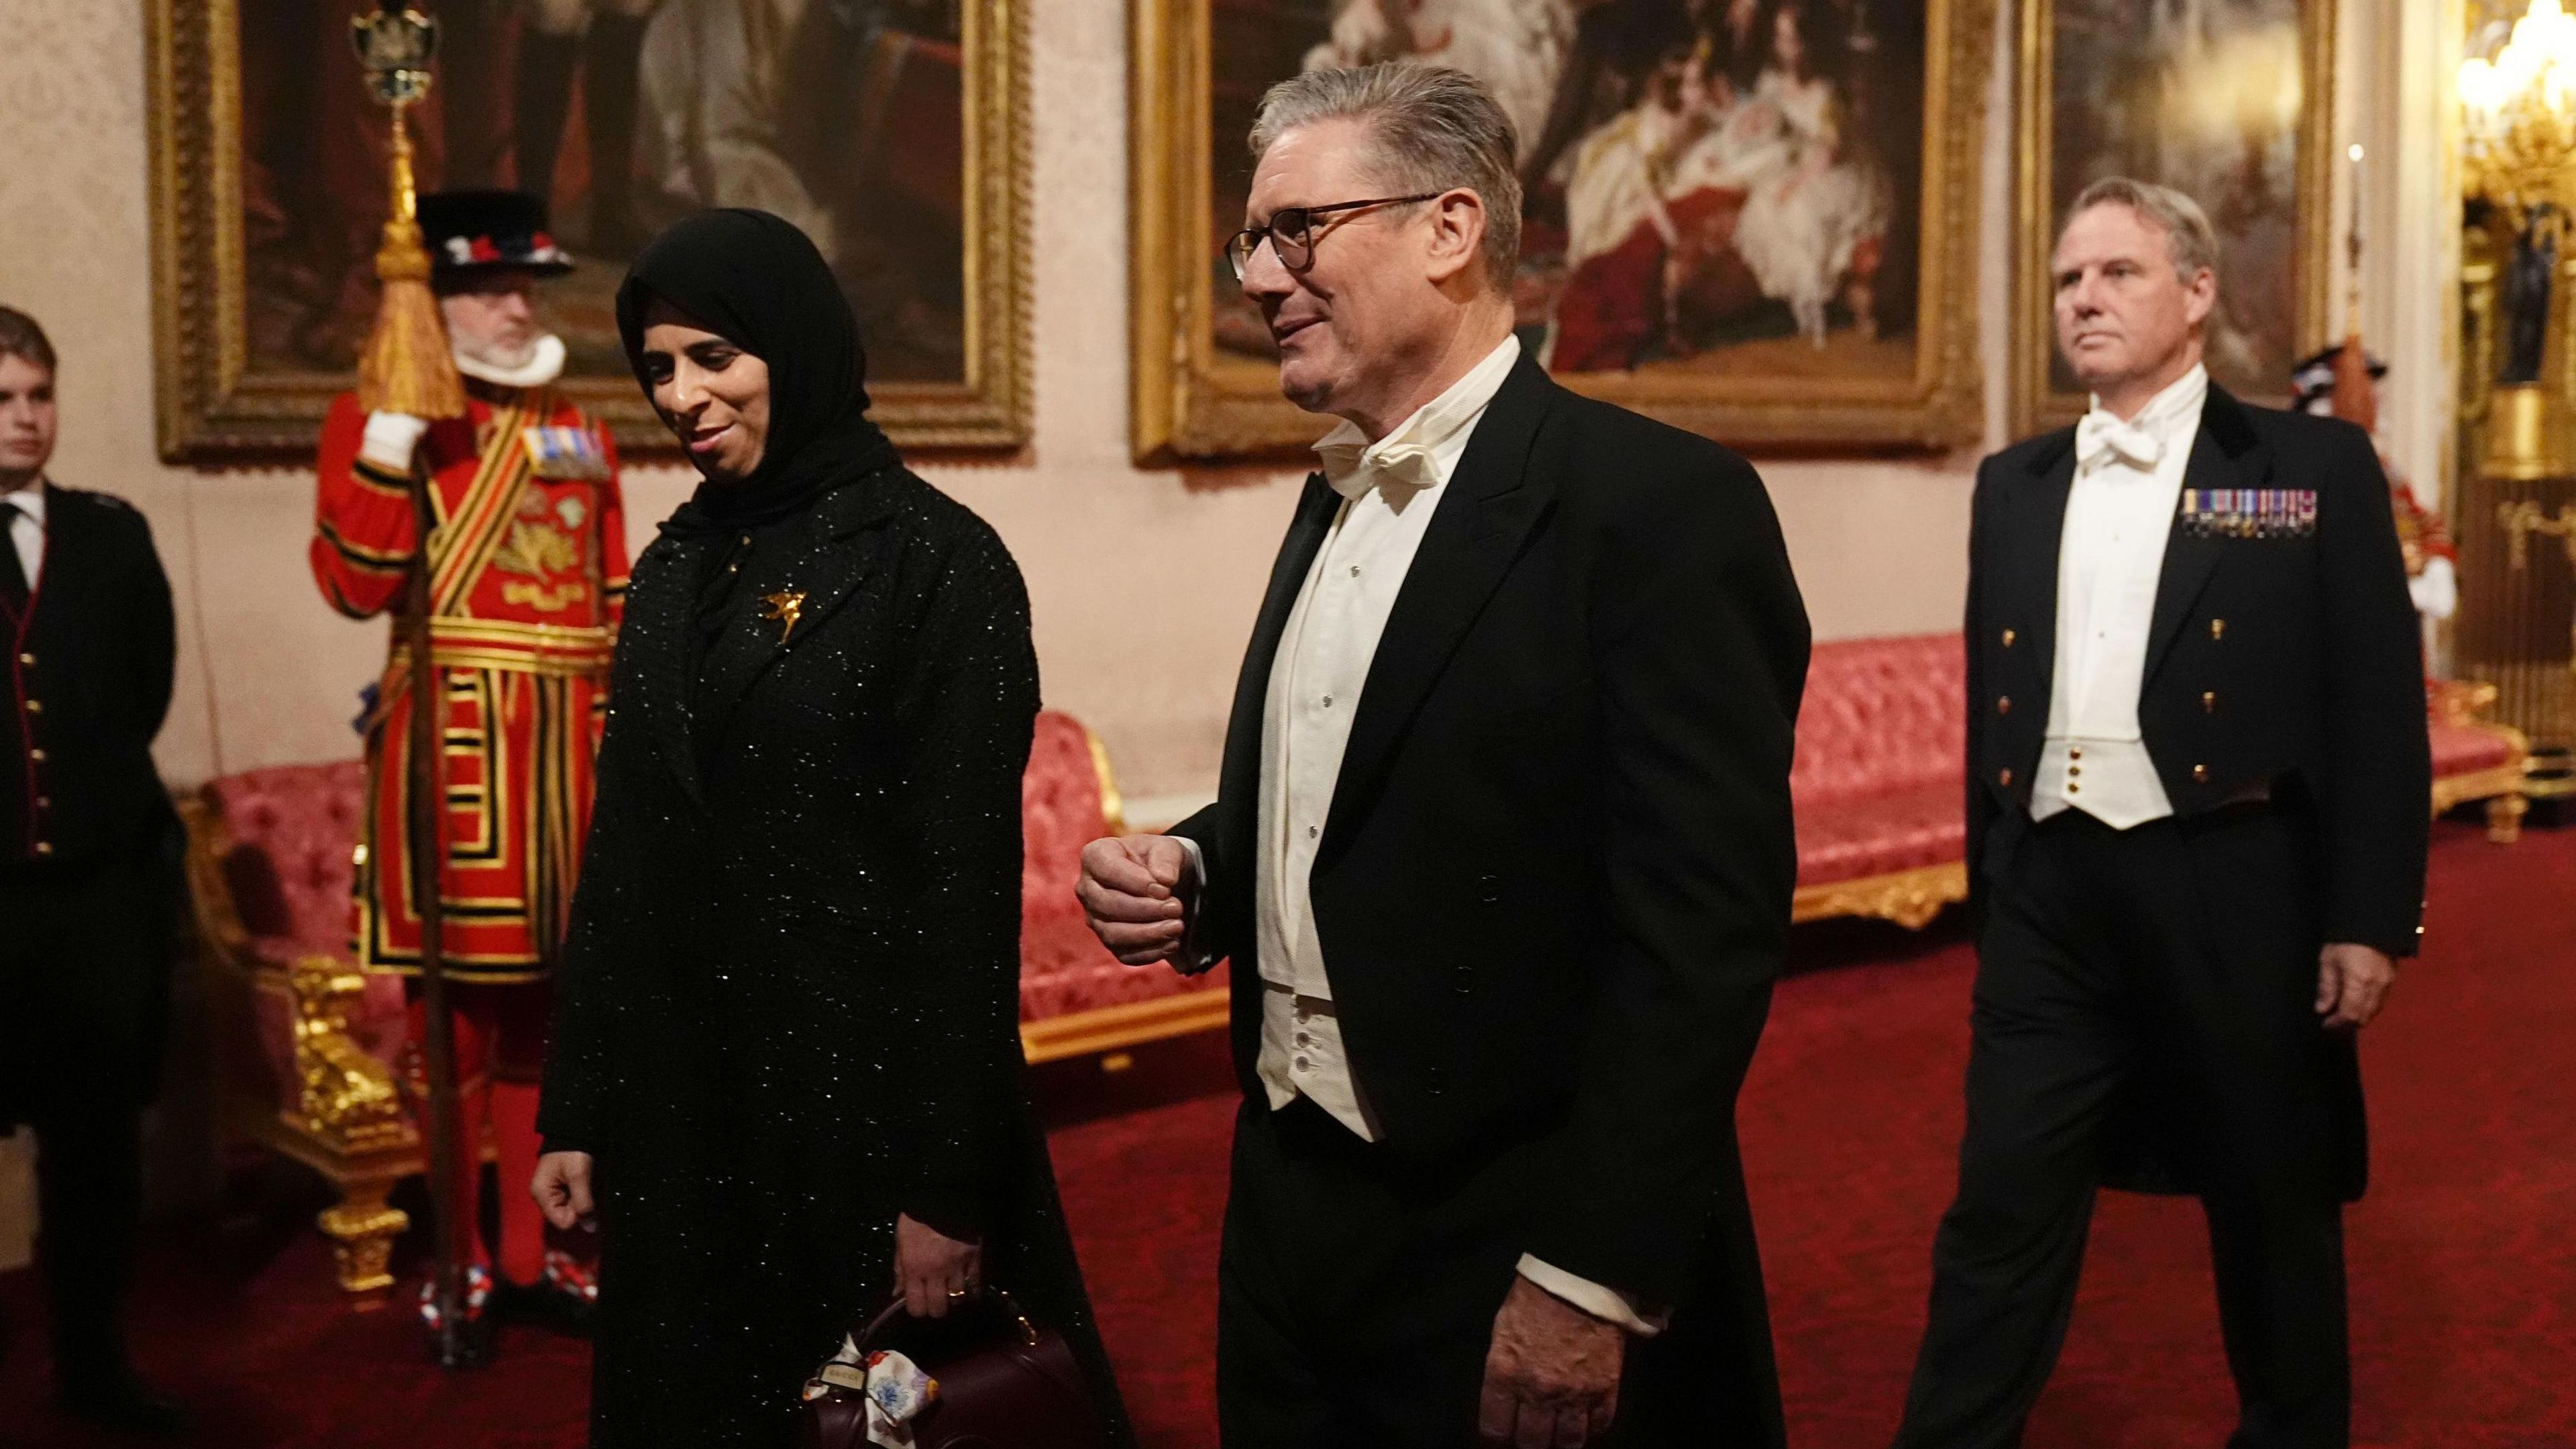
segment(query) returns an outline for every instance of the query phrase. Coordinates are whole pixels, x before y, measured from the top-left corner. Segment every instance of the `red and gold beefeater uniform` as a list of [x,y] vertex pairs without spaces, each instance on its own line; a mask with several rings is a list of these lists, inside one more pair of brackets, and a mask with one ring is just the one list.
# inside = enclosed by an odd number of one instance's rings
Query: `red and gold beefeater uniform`
[[[468,417],[433,422],[413,457],[429,477],[436,523],[429,540],[432,649],[443,739],[443,962],[451,979],[491,983],[539,981],[551,970],[562,937],[592,803],[594,758],[605,722],[610,660],[629,575],[615,453],[606,427],[548,387],[512,389],[471,384]],[[309,559],[322,592],[340,612],[361,619],[401,607],[408,574],[420,557],[408,478],[360,455],[368,417],[349,393],[335,399],[320,440],[316,532]],[[368,803],[360,828],[354,907],[355,955],[366,970],[413,973],[420,962],[420,922],[409,865],[411,659],[398,633],[367,726]]]

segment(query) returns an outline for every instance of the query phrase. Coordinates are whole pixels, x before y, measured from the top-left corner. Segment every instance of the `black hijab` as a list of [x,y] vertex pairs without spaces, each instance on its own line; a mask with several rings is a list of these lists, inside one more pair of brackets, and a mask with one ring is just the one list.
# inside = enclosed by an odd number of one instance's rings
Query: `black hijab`
[[658,297],[769,365],[770,415],[764,455],[751,477],[732,484],[704,481],[664,527],[682,537],[700,537],[759,526],[802,509],[825,492],[899,463],[893,443],[866,417],[865,358],[854,316],[822,255],[801,230],[778,216],[747,208],[696,213],[662,232],[635,261],[617,295],[617,322],[630,364],[649,397],[643,352],[644,316]]

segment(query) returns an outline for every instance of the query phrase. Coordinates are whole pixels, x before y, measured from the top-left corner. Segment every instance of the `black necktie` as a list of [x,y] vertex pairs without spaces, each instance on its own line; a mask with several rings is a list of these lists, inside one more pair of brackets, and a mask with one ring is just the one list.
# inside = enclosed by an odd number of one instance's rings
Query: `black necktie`
[[16,546],[15,525],[21,510],[16,500],[0,499],[0,602],[12,616],[24,614],[31,590]]

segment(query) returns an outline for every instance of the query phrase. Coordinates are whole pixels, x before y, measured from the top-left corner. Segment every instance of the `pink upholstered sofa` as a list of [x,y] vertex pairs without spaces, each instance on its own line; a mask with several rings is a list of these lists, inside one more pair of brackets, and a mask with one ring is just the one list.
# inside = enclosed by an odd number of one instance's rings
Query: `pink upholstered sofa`
[[1081,851],[1092,839],[1126,830],[1111,768],[1097,740],[1068,714],[1041,714],[1023,792],[1024,857],[1021,1011],[1023,1051],[1032,1064],[1088,1054],[1108,1054],[1104,1064],[1116,1069],[1123,1048],[1222,1024],[1226,1019],[1226,967],[1194,979],[1163,969],[1142,970],[1121,965],[1093,937],[1074,895]]
[[1918,928],[1966,893],[1964,797],[1964,650],[1958,634],[1827,642],[1814,647],[1800,716],[1791,781],[1798,838],[1798,879],[1792,914],[1799,921],[1842,915],[1879,916]]
[[[422,1169],[423,1147],[392,1071],[406,1034],[401,983],[359,973],[350,962],[347,937],[353,849],[364,778],[358,761],[255,770],[214,780],[182,803],[190,831],[189,866],[199,928],[207,948],[222,1118],[229,1132],[307,1164],[337,1186],[342,1199],[320,1217],[337,1248],[340,1282],[353,1293],[384,1290],[391,1242],[409,1220],[385,1200],[395,1182]],[[1091,839],[1121,829],[1117,790],[1100,745],[1077,720],[1052,711],[1041,716],[1023,793],[1026,858],[1021,1004],[1024,1049],[1032,1062],[1099,1053],[1110,1066],[1125,1047],[1222,1023],[1225,1012],[1224,974],[1196,980],[1121,966],[1092,937],[1072,896],[1080,851]]]

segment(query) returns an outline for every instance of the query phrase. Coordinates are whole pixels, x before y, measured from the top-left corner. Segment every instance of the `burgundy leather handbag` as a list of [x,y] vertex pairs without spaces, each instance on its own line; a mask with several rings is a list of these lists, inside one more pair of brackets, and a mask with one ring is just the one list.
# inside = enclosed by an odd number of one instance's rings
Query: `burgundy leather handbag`
[[898,1348],[937,1381],[936,1399],[908,1421],[916,1449],[1108,1449],[1109,1434],[1063,1334],[1036,1327],[1006,1292],[987,1288],[968,1300],[947,1321],[923,1322],[909,1318],[899,1297],[853,1335],[861,1364],[827,1363],[815,1376],[825,1391],[804,1401],[799,1413],[799,1449],[870,1449],[863,1367],[870,1352]]

